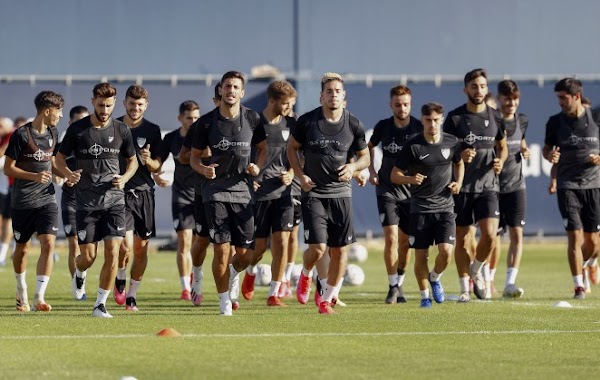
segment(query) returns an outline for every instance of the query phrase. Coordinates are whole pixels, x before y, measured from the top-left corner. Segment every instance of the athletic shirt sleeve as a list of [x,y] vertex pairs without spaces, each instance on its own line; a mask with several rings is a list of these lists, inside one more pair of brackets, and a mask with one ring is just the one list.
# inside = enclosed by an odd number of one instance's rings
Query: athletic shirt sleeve
[[169,133],[168,133],[162,141],[158,152],[158,156],[161,160],[163,162],[168,159],[170,153],[170,147],[175,133],[178,133],[178,129]]
[[306,126],[310,120],[309,114],[303,114],[298,120],[295,127],[292,132],[292,135],[294,138],[300,145],[304,145],[304,144],[306,140]]
[[211,123],[212,119],[212,112],[217,112],[214,110],[209,113],[204,115],[193,124],[191,131],[193,131],[191,139],[192,141],[191,148],[202,150],[206,149],[208,146],[208,141],[209,133],[208,129]]
[[369,142],[372,146],[378,146],[381,141],[381,140],[382,121],[379,121],[375,126]]
[[74,128],[75,127],[72,126],[68,127],[61,143],[59,147],[59,152],[68,157],[69,156],[73,153],[75,140],[75,133]]
[[527,116],[523,114],[520,114],[518,115],[522,133],[522,139],[524,140],[526,136],[526,133],[528,125],[528,118]]
[[154,125],[152,133],[152,141],[148,143],[150,145],[150,149],[151,159],[155,159],[160,156],[160,151],[162,147],[162,136],[160,131],[160,127],[158,125]]
[[133,141],[131,132],[128,126],[124,124],[120,125],[123,142],[122,148],[121,148],[120,152],[123,157],[130,158],[136,156],[136,152],[135,147]]
[[355,138],[353,143],[350,149],[355,152],[361,151],[367,148],[367,144],[365,138],[365,132],[363,124],[359,120],[352,116],[351,115],[350,125],[353,126],[353,130]]
[[556,136],[557,128],[557,117],[555,116],[551,116],[553,117],[550,117],[546,125],[545,137],[544,144],[550,146],[557,146],[557,134]]
[[11,135],[5,155],[9,157],[15,161],[17,161],[22,151],[27,143],[27,134],[23,128],[21,127]]

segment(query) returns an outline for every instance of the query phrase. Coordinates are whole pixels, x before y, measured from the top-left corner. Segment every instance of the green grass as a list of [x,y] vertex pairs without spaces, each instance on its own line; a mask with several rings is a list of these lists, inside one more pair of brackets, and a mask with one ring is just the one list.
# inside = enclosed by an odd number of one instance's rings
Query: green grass
[[[267,288],[257,288],[254,301],[241,300],[241,308],[230,318],[220,317],[210,265],[205,265],[205,304],[197,309],[178,299],[180,287],[173,253],[152,253],[145,278],[138,294],[139,314],[127,314],[110,299],[108,308],[115,318],[106,321],[90,317],[101,259],[90,271],[87,288],[90,300],[82,302],[71,301],[65,251],[56,265],[46,298],[55,308],[50,314],[29,313],[23,316],[14,310],[15,281],[10,267],[0,268],[0,378],[13,379],[47,378],[118,379],[123,376],[134,376],[139,379],[220,378],[258,378],[262,379],[313,378],[385,379],[390,378],[511,378],[546,379],[583,377],[596,372],[599,366],[595,351],[600,341],[600,295],[598,288],[583,301],[572,301],[572,283],[566,259],[565,246],[561,244],[530,244],[526,246],[518,283],[527,291],[521,300],[507,301],[497,298],[490,302],[434,304],[431,310],[421,310],[414,276],[410,270],[405,283],[408,299],[407,304],[387,305],[383,303],[387,290],[387,281],[380,247],[371,246],[369,260],[361,265],[366,273],[366,283],[359,287],[344,286],[340,295],[349,307],[339,308],[336,316],[320,316],[313,305],[300,305],[295,300],[286,300],[290,307],[275,309],[265,307]],[[442,279],[447,294],[458,294],[456,270],[453,262]],[[183,334],[183,338],[162,338],[154,335],[165,327],[171,327]],[[34,254],[29,260],[28,279],[32,298],[36,258]],[[501,264],[496,277],[497,288],[503,289],[505,264]],[[575,307],[568,309],[551,307],[558,300],[569,301]]]

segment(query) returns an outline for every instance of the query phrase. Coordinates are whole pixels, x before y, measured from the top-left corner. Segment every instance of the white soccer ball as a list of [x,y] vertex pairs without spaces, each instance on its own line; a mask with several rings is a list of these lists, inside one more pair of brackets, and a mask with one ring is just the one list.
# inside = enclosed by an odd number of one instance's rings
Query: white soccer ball
[[256,271],[255,286],[269,286],[272,278],[271,267],[271,265],[262,263],[256,266]]
[[368,260],[368,252],[366,247],[359,243],[353,243],[348,250],[348,260],[350,261],[362,263]]
[[362,268],[355,264],[348,264],[346,270],[344,277],[344,284],[354,286],[358,286],[363,284],[365,280],[365,274]]

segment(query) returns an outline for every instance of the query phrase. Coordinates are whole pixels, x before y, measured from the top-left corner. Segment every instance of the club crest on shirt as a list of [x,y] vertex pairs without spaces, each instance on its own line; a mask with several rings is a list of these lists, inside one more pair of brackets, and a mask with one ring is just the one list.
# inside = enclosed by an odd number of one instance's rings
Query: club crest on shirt
[[114,138],[114,136],[109,136],[108,138],[108,142],[111,143],[113,142]]
[[287,141],[289,137],[290,131],[288,130],[282,130],[281,133],[284,140]]
[[136,140],[137,144],[139,148],[143,148],[143,146],[144,146],[146,142],[146,138],[144,137],[138,137]]
[[448,148],[443,148],[445,149],[441,149],[441,153],[444,158],[444,159],[448,159],[448,158],[450,154],[450,149]]
[[485,127],[488,127],[489,123],[489,120],[484,120],[484,123]]
[[52,137],[50,137],[48,141],[49,141],[49,146],[50,146],[52,147],[54,143],[54,141]]

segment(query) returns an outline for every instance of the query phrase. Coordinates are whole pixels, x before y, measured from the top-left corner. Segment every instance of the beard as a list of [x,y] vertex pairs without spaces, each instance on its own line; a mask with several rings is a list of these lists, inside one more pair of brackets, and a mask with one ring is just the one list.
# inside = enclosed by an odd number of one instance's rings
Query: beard
[[485,97],[482,97],[481,100],[478,100],[477,98],[470,95],[468,95],[468,98],[471,103],[477,105],[482,104],[484,103]]

